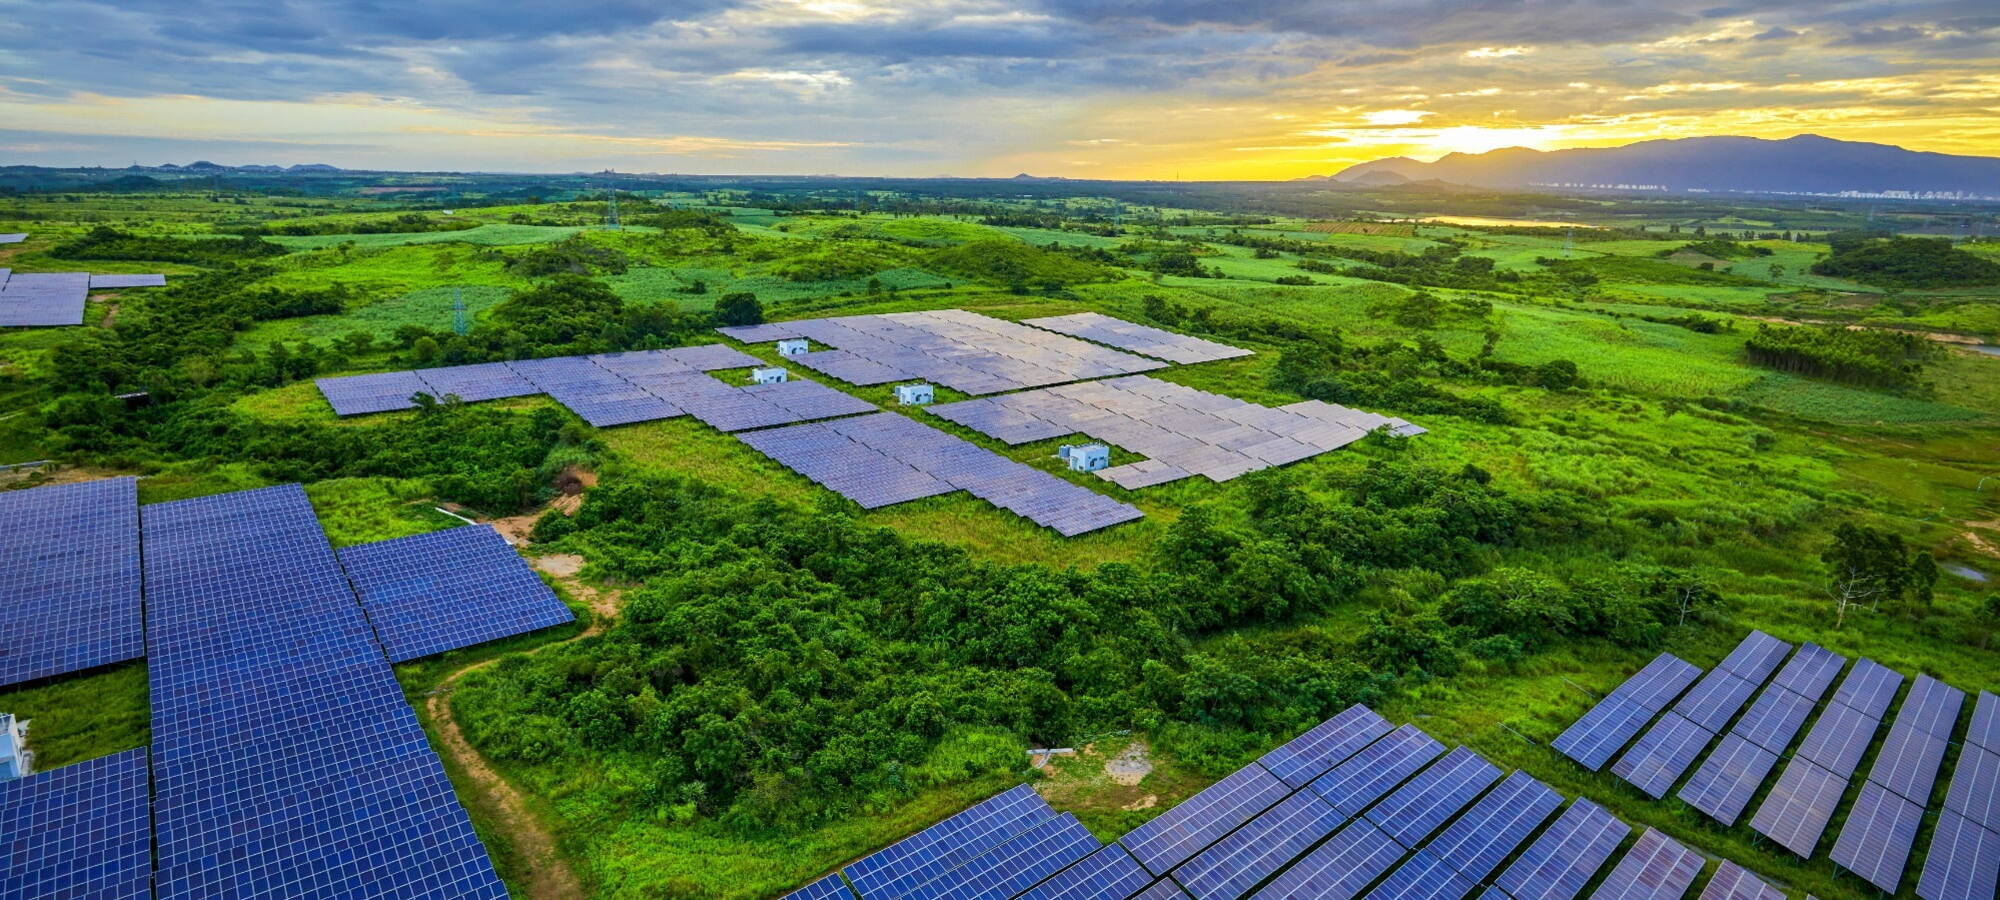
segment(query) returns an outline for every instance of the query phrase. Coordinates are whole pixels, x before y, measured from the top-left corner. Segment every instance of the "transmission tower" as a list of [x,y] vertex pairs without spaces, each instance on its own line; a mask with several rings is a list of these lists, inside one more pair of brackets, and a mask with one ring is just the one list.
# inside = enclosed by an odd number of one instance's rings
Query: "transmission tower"
[[1565,242],[1563,250],[1565,259],[1570,258],[1572,254],[1574,231],[1573,227],[1566,229]]
[[465,304],[463,299],[462,288],[455,288],[453,310],[454,315],[453,324],[454,332],[459,335],[465,335],[468,331],[468,324]]
[[608,191],[609,202],[608,207],[608,219],[607,226],[609,230],[621,230],[617,203],[616,192],[615,188]]

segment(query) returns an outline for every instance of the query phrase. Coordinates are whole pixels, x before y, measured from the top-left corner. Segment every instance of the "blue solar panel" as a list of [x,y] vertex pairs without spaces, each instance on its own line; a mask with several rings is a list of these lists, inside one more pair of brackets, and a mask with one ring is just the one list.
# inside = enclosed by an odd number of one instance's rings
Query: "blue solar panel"
[[1501,777],[1501,770],[1468,748],[1459,747],[1414,777],[1363,815],[1407,848],[1414,848],[1427,836],[1441,827],[1453,815],[1465,807]]
[[1089,856],[1055,875],[1021,896],[1021,900],[1099,900],[1130,897],[1154,879],[1122,846],[1114,843],[1100,848]]
[[1033,789],[1023,784],[988,799],[844,868],[843,874],[863,897],[894,896],[949,870],[1035,824],[1057,816]]
[[1457,900],[1472,891],[1476,885],[1457,873],[1450,865],[1427,851],[1419,850],[1394,870],[1367,896],[1373,900]]
[[151,896],[151,838],[145,749],[134,749],[0,783],[0,898],[143,898]]
[[1927,675],[1920,674],[1912,684],[1911,688],[1897,714],[1896,725],[1901,726],[1907,724],[1939,739],[1949,739],[1954,731],[1965,696],[1963,692]]
[[401,662],[568,622],[575,616],[495,529],[487,525],[472,525],[348,547],[338,554],[391,661]]
[[1173,870],[1172,877],[1192,895],[1203,900],[1233,900],[1246,894],[1256,885],[1340,826],[1346,817],[1309,791],[1301,791],[1282,801]]
[[1847,784],[1847,778],[1828,771],[1802,757],[1795,757],[1788,765],[1753,817],[1751,827],[1802,858],[1810,858]]
[[1939,817],[1915,893],[1924,900],[1993,900],[2000,882],[2000,835],[1948,810]]
[[1774,679],[1774,684],[1806,699],[1817,702],[1848,661],[1845,657],[1812,643],[1805,643],[1786,663]]
[[1260,900],[1304,900],[1351,900],[1392,866],[1404,853],[1403,848],[1381,831],[1365,821],[1355,820],[1280,874],[1255,895]]
[[1552,742],[1551,746],[1591,770],[1601,770],[1608,761],[1652,720],[1656,711],[1613,696],[1605,698],[1581,717]]
[[1784,753],[1815,706],[1813,701],[1789,690],[1772,687],[1765,690],[1732,728],[1732,734],[1742,737],[1773,753]]
[[1778,755],[1734,733],[1723,739],[1682,788],[1678,796],[1698,810],[1725,825],[1733,825],[1779,759]]
[[1718,870],[1701,892],[1699,900],[1785,900],[1785,894],[1769,885],[1733,861],[1723,860],[1719,865]]
[[1102,845],[1071,814],[1065,814],[1043,821],[946,873],[901,895],[908,900],[1005,900],[1034,885],[1063,868],[1089,855]]
[[1611,767],[1614,773],[1656,799],[1664,797],[1680,777],[1713,739],[1713,734],[1671,711],[1664,716],[1626,753]]
[[1301,787],[1392,730],[1393,726],[1370,708],[1357,704],[1263,756],[1258,762],[1294,789]]
[[1373,743],[1310,784],[1309,788],[1347,816],[1353,816],[1444,752],[1443,745],[1413,726],[1406,724]]
[[1163,879],[1133,896],[1132,900],[1189,900],[1188,895],[1175,883],[1169,879]]
[[315,383],[337,416],[348,416],[414,408],[416,404],[412,398],[416,395],[432,393],[432,389],[412,371],[395,372],[317,379]]
[[1760,631],[1752,631],[1739,644],[1717,667],[1755,684],[1760,684],[1766,680],[1791,651],[1791,645]]
[[1631,827],[1588,799],[1577,799],[1495,882],[1516,900],[1573,900],[1631,832]]
[[1756,691],[1757,684],[1718,668],[1707,674],[1674,705],[1673,710],[1690,722],[1711,733],[1721,733],[1735,715]]
[[1482,797],[1424,848],[1447,862],[1462,875],[1475,882],[1483,881],[1563,803],[1561,795],[1522,771],[1516,771]]
[[1153,873],[1162,874],[1190,858],[1226,833],[1274,804],[1289,792],[1284,783],[1257,764],[1251,763],[1122,837],[1119,842]]
[[0,492],[0,688],[141,657],[145,651],[141,619],[139,518],[135,478],[117,478]]
[[1835,693],[1834,700],[1871,718],[1882,719],[1904,680],[1902,675],[1869,659],[1864,658],[1855,663]]
[[1662,653],[1613,691],[1609,695],[1656,712],[1662,709],[1701,675],[1701,669],[1668,653]]
[[1648,829],[1591,896],[1605,900],[1676,900],[1683,896],[1704,865],[1703,857],[1653,829]]
[[1965,738],[1966,742],[1978,745],[1996,753],[2000,753],[2000,696],[1988,691],[1982,691],[1979,695],[1972,720]]
[[2000,754],[1968,742],[1963,746],[1954,769],[1945,802],[1945,807],[2000,834]]
[[1864,785],[1856,803],[1846,818],[1830,854],[1832,860],[1889,894],[1896,893],[1904,868],[1914,844],[1924,811],[1922,806],[1897,795],[1879,784],[1869,782]]
[[157,890],[165,898],[268,894],[503,898],[506,894],[434,754],[410,710],[299,485],[289,485],[143,507],[151,714]]
[[814,882],[786,896],[788,900],[854,900],[855,896],[842,880],[838,872],[829,874]]
[[1852,775],[1880,726],[1880,720],[1842,704],[1828,704],[1800,746],[1797,756],[1809,760],[1845,779]]
[[1893,791],[1904,798],[1927,805],[1946,749],[1946,739],[1925,732],[1918,726],[1899,719],[1891,728],[1870,770],[1869,780]]

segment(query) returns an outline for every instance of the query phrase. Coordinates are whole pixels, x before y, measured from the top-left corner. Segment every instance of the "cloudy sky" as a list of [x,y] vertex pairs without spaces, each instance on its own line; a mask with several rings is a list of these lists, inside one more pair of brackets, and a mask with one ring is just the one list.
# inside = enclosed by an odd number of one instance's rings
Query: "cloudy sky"
[[1517,145],[1554,149],[1713,133],[1779,137],[1805,132],[1947,152],[2000,155],[2000,4],[1992,0],[1056,0],[1004,3],[957,0],[713,0],[516,3],[511,0],[117,0],[0,0],[0,164],[300,163],[403,169],[1004,175],[1145,178],[1293,178],[1391,154],[1424,158]]

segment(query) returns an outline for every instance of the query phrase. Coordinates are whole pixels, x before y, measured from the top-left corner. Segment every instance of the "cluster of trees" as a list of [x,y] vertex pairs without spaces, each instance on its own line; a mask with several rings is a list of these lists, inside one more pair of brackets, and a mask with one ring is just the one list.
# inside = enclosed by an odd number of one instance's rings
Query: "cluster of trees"
[[224,266],[241,261],[282,255],[289,252],[285,247],[266,241],[255,235],[246,235],[237,239],[185,239],[157,236],[135,235],[106,226],[99,226],[73,240],[57,245],[49,251],[50,256],[61,259],[93,259],[173,262],[202,266]]
[[1886,329],[1866,329],[1837,326],[1810,327],[1763,324],[1744,344],[1750,361],[1773,369],[1865,386],[1902,390],[1919,387],[1924,364],[1935,357],[1936,351],[1930,342],[1916,334]]
[[1680,248],[1663,250],[1658,255],[1665,257],[1681,251],[1690,251],[1719,259],[1739,259],[1770,256],[1773,251],[1766,247],[1745,244],[1721,238],[1714,238],[1688,244]]
[[273,225],[260,226],[244,231],[245,234],[266,235],[311,236],[334,234],[391,234],[445,232],[467,230],[478,227],[478,221],[459,219],[438,219],[419,212],[412,212],[385,219],[366,219],[358,221],[333,218],[317,218]]
[[1898,534],[1849,521],[1836,526],[1829,544],[1820,557],[1828,573],[1827,593],[1836,608],[1836,628],[1842,627],[1847,613],[1864,605],[1877,612],[1885,601],[1894,605],[1908,600],[1926,608],[1931,604],[1939,570],[1931,552],[1912,552]]
[[528,278],[543,278],[556,275],[624,274],[630,266],[630,258],[620,250],[595,244],[575,235],[562,241],[529,249],[506,257],[506,267],[513,274]]
[[2000,284],[2000,264],[1957,248],[1950,239],[1896,236],[1880,237],[1867,233],[1842,233],[1829,236],[1832,253],[1812,266],[1812,273],[1894,288],[1943,288]]

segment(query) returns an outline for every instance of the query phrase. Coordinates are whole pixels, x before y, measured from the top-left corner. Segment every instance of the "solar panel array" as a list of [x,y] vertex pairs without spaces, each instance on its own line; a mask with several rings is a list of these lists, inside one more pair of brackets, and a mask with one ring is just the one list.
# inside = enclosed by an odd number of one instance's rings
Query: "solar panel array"
[[1383,427],[1408,436],[1424,430],[1406,421],[1310,400],[1274,409],[1146,376],[1135,375],[931,406],[929,412],[1013,445],[1082,433],[1149,458],[1144,461],[1097,470],[1097,476],[1132,490],[1198,475],[1220,482],[1251,472],[1296,461],[1344,447]]
[[1514,900],[1571,900],[1581,894],[1589,881],[1631,833],[1632,827],[1588,799],[1578,799],[1495,880],[1495,885]]
[[1656,799],[1665,796],[1680,778],[1786,657],[1792,646],[1760,631],[1753,631],[1714,669],[1708,672],[1613,766],[1613,772]]
[[1599,770],[1664,708],[1702,673],[1699,668],[1668,653],[1662,653],[1605,697],[1554,740],[1550,746],[1591,770]]
[[89,290],[112,289],[122,289],[166,286],[166,276],[162,274],[108,274],[100,275],[94,274],[89,276]]
[[979,395],[1159,369],[1168,364],[1102,347],[1062,335],[961,310],[944,310],[837,317],[719,328],[719,333],[749,343],[805,338],[836,349],[811,351],[788,358],[823,374],[861,386],[908,380],[931,381],[968,394]]
[[391,662],[401,662],[572,621],[575,615],[534,572],[506,540],[488,524],[467,526],[342,548],[337,553]]
[[1705,864],[1703,856],[1649,827],[1591,896],[1603,900],[1676,900],[1684,895]]
[[81,272],[65,273],[11,273],[0,285],[0,327],[22,327],[80,325],[90,286],[91,275]]
[[390,670],[300,486],[289,485],[153,505],[143,508],[156,854],[155,889],[164,898],[257,895],[311,896],[506,897],[503,888]]
[[145,649],[141,612],[139,517],[135,478],[115,478],[0,492],[0,687],[142,657]]
[[1137,509],[893,412],[741,433],[738,439],[788,468],[870,509],[961,490],[1069,537],[1143,517]]
[[4,244],[17,243],[25,240],[29,236],[25,233],[5,233],[0,235],[0,244]]
[[1958,813],[1947,810],[1939,817],[1915,893],[1924,900],[1992,900],[2000,883],[2000,833],[1983,827]]
[[1500,769],[1462,745],[1453,750],[1397,789],[1363,815],[1406,848],[1414,848],[1502,776]]
[[1175,363],[1190,364],[1254,355],[1253,351],[1138,324],[1093,312],[1083,312],[1067,315],[1026,319],[1021,323]]
[[1750,826],[1800,857],[1811,857],[1842,798],[1849,781],[1867,749],[1901,683],[1902,675],[1865,658],[1854,663],[1798,750],[1752,818]]
[[315,383],[338,415],[346,416],[413,408],[420,393],[440,399],[450,394],[469,402],[546,393],[594,426],[605,427],[690,415],[719,430],[735,431],[873,411],[876,406],[820,384],[799,380],[757,385],[730,385],[704,373],[721,369],[760,366],[762,361],[720,344],[670,349],[536,359],[320,379]]
[[114,900],[151,897],[151,826],[148,814],[147,755],[142,747],[0,783],[0,897],[17,898],[87,897]]
[[1723,860],[1699,896],[1699,900],[1785,900],[1785,894],[1760,879],[1733,861]]

